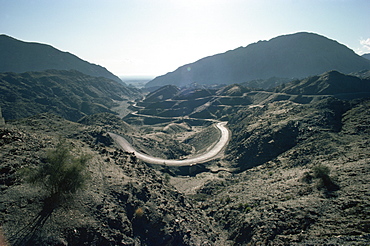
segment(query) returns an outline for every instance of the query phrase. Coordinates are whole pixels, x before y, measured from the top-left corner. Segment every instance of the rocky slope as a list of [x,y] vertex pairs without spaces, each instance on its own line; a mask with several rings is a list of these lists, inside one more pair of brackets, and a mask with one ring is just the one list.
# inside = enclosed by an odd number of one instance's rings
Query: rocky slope
[[53,69],[60,70],[76,70],[88,75],[98,77],[102,77],[113,80],[120,83],[124,83],[120,79],[105,68],[85,61],[70,53],[61,51],[49,45],[39,43],[25,42],[15,39],[6,35],[0,35],[0,53],[2,54],[0,58],[0,72],[11,72],[20,73],[32,71],[41,71]]
[[346,102],[335,99],[326,99],[319,103],[311,105],[300,105],[290,102],[278,102],[272,103],[263,108],[246,111],[234,119],[239,121],[229,123],[234,135],[228,151],[229,155],[228,159],[233,162],[242,170],[247,170],[231,177],[220,173],[218,178],[205,183],[198,191],[196,196],[202,200],[201,207],[210,216],[220,223],[228,233],[228,237],[234,245],[367,245],[370,241],[369,220],[370,216],[369,203],[369,145],[370,100]]
[[101,77],[93,77],[74,70],[67,71],[55,70],[48,70],[43,72],[28,72],[19,74],[13,73],[0,73],[0,102],[5,120],[15,119],[29,116],[45,112],[57,114],[67,119],[76,121],[86,115],[102,112],[112,112],[112,107],[116,106],[118,101],[134,99],[142,94],[136,89],[127,87],[115,81]]
[[354,76],[348,75],[343,74],[336,71],[330,71],[318,76],[313,76],[306,79],[293,81],[293,82],[285,84],[279,87],[275,91],[281,92],[289,94],[313,95],[331,95],[359,93],[366,93],[370,92],[370,79],[362,79],[358,77]]
[[[226,234],[226,244],[236,245],[366,245],[370,242],[369,219],[369,175],[368,162],[370,157],[368,145],[369,141],[370,102],[362,92],[368,91],[368,80],[331,71],[320,75],[286,84],[272,91],[251,91],[239,85],[232,85],[211,93],[211,97],[218,97],[219,101],[234,100],[244,94],[244,100],[249,99],[249,103],[245,105],[233,105],[233,110],[222,111],[222,119],[228,119],[228,125],[233,134],[223,159],[216,160],[208,164],[207,173],[200,173],[192,177],[173,177],[171,182],[181,191],[196,200],[200,209],[221,226]],[[169,101],[173,101],[177,98],[181,99],[181,91]],[[194,91],[191,95],[203,95],[202,91]],[[354,93],[358,99],[349,100]],[[160,105],[161,101],[147,106]]]
[[[205,88],[178,88],[172,85],[165,86],[149,94],[146,99],[137,103],[137,109],[139,114],[163,117],[179,117],[205,119],[217,119],[228,120],[230,115],[236,112],[241,108],[247,108],[252,105],[263,105],[270,102],[287,100],[299,103],[308,103],[317,101],[329,96],[333,96],[342,99],[352,99],[370,96],[370,81],[365,70],[359,75],[349,75],[343,74],[337,71],[330,71],[323,74],[289,82],[268,90],[258,89],[252,89],[244,85],[236,84],[229,85],[218,89],[203,87]],[[137,122],[137,124],[144,121],[148,124],[157,122],[150,118],[139,119],[138,115],[126,115],[125,120],[132,123]]]
[[[357,55],[351,50],[345,46],[318,34],[302,32],[288,35],[280,36],[267,41],[260,41],[256,43],[220,54],[204,58],[193,63],[182,66],[174,71],[158,77],[148,83],[145,87],[161,86],[169,84],[180,86],[179,87],[193,83],[204,84],[226,84],[241,83],[260,79],[265,80],[272,77],[287,78],[303,78],[308,76],[321,74],[327,71],[334,70],[344,73],[356,72],[361,70],[370,68],[370,61]],[[270,87],[264,82],[263,88]],[[277,80],[269,81],[274,84]],[[257,80],[252,83],[255,87]]]
[[[0,209],[1,225],[5,236],[10,245],[171,245],[204,245],[223,244],[222,234],[217,228],[201,210],[197,209],[193,202],[175,190],[164,178],[142,163],[137,161],[135,156],[115,148],[101,126],[87,126],[67,121],[59,117],[44,114],[36,117],[15,121],[0,130],[1,158],[1,183]],[[74,148],[91,156],[88,167],[90,177],[85,188],[73,196],[55,205],[51,204],[43,190],[25,183],[19,170],[24,167],[33,167],[39,165],[43,160],[43,156],[46,149],[54,147],[60,135],[73,144]],[[119,124],[113,127],[117,128]]]
[[179,88],[176,88],[178,87],[171,85],[167,85],[169,86],[164,86],[148,94],[145,99],[144,102],[148,102],[151,103],[161,101],[172,98],[175,95],[179,92]]
[[[329,71],[323,75],[309,78],[268,91],[253,91],[243,86],[233,85],[215,90],[197,88],[180,90],[171,86],[154,93],[137,107],[142,112],[152,112],[147,116],[133,115],[127,118],[139,124],[128,124],[115,115],[107,113],[87,115],[76,123],[51,114],[44,114],[8,122],[0,131],[0,220],[3,233],[10,245],[261,245],[368,245],[370,241],[370,188],[369,184],[370,100],[357,93],[357,99],[342,98],[335,96],[350,83],[360,91],[368,80]],[[87,153],[91,158],[88,164],[89,178],[84,189],[56,204],[52,204],[44,190],[26,183],[22,172],[24,167],[36,168],[44,162],[45,150],[55,147],[61,135],[74,146],[74,153]],[[183,154],[194,153],[207,149],[217,134],[207,118],[206,112],[216,119],[227,120],[232,136],[224,154],[209,163],[187,167],[187,174],[165,167],[151,167],[137,160],[133,154],[124,152],[116,147],[107,132],[114,132],[125,136],[149,154],[178,158]],[[192,106],[189,114],[175,119],[159,115],[166,110],[175,110],[185,104]],[[205,118],[191,119],[196,113]],[[203,104],[192,104],[203,100]],[[349,89],[350,94],[357,92]]]

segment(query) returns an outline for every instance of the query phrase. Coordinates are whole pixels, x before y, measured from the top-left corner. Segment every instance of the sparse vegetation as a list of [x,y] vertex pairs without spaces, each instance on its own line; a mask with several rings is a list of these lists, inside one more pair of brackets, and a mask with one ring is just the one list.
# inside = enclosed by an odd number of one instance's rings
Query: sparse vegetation
[[72,153],[71,145],[67,143],[65,139],[61,139],[55,148],[47,151],[45,157],[44,161],[40,166],[33,169],[29,169],[23,170],[27,181],[33,184],[43,187],[51,197],[57,197],[74,193],[83,187],[87,179],[87,176],[85,171],[87,163],[90,157],[86,154],[82,154],[78,156],[74,156]]
[[331,169],[327,166],[322,164],[319,164],[317,165],[312,168],[313,174],[315,178],[319,178],[324,179],[329,178],[330,170]]
[[330,168],[327,166],[322,164],[318,164],[312,168],[313,173],[313,177],[319,179],[318,185],[318,188],[325,188],[330,191],[333,191],[339,189],[339,186],[333,182],[332,178],[329,176],[330,172]]
[[169,184],[171,177],[168,173],[165,173],[164,176],[165,183]]

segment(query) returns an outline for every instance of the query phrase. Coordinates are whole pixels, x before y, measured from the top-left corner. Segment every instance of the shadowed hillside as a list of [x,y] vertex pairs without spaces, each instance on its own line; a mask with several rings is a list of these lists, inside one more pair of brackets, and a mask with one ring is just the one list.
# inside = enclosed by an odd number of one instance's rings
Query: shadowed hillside
[[97,77],[103,77],[123,83],[119,78],[110,72],[104,67],[87,62],[70,53],[61,51],[49,45],[39,43],[25,42],[21,41],[5,35],[0,35],[0,72],[14,72],[19,73],[31,71],[42,71],[51,69],[64,70],[69,70],[71,69],[79,71],[85,74]]
[[0,103],[2,107],[3,115],[6,120],[21,118],[41,113],[48,112],[63,116],[67,119],[75,121],[86,115],[103,112],[112,112],[111,108],[115,106],[117,101],[133,99],[141,95],[136,89],[127,87],[115,81],[101,77],[93,77],[77,71],[67,71],[49,70],[42,72],[30,72],[18,74],[14,73],[4,73],[0,74]]
[[182,86],[195,82],[199,84],[227,84],[247,82],[253,80],[261,79],[265,80],[272,77],[289,78],[302,78],[313,75],[321,74],[327,71],[334,70],[345,73],[356,72],[361,70],[370,68],[370,61],[357,55],[351,50],[345,46],[335,41],[313,33],[302,33],[280,36],[267,41],[261,41],[220,54],[204,58],[193,63],[182,66],[174,71],[158,77],[148,83],[145,87],[150,87],[171,84]]
[[301,80],[297,80],[279,87],[275,90],[285,93],[290,94],[323,95],[331,95],[347,93],[363,93],[370,92],[370,79],[362,79],[358,77],[354,76],[348,75],[343,74],[336,71],[331,71],[318,76],[310,77],[306,79]]

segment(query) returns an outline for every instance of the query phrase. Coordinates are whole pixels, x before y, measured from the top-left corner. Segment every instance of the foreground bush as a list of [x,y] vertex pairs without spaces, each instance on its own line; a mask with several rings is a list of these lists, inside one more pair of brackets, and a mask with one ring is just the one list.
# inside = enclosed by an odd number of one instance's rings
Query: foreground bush
[[60,140],[56,148],[48,151],[46,153],[44,162],[36,169],[29,169],[25,171],[27,181],[45,188],[51,197],[57,197],[68,194],[75,193],[78,189],[82,188],[86,181],[87,177],[85,170],[86,170],[86,165],[89,159],[89,156],[84,154],[77,156],[73,156],[71,145],[64,140]]

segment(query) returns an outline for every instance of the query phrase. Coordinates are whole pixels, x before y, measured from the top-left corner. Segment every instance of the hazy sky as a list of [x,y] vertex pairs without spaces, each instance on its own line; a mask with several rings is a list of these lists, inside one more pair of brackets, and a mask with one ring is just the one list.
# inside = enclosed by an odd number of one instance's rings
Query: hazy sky
[[117,75],[127,75],[158,76],[174,70],[178,67],[204,57],[219,53],[262,40],[268,40],[279,35],[305,31],[318,33],[346,45],[359,54],[370,53],[370,0],[199,0],[0,0],[0,32],[25,41],[32,41],[49,44],[63,51],[68,51],[87,61],[101,65]]

